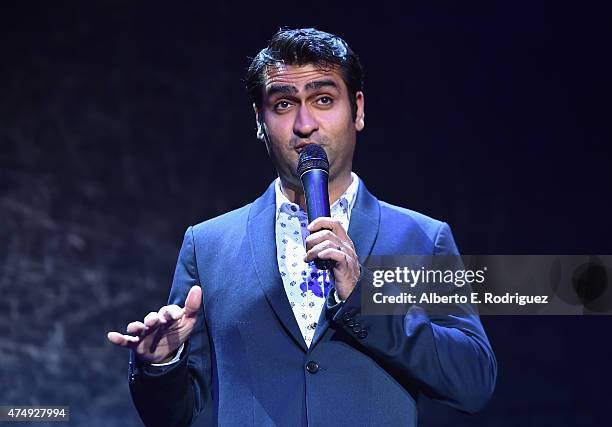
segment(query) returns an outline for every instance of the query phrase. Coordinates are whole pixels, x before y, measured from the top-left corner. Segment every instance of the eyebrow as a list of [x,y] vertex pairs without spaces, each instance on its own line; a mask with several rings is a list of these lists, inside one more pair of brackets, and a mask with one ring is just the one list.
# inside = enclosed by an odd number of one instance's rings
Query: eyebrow
[[268,96],[272,96],[278,93],[289,95],[292,95],[297,94],[298,90],[294,87],[296,86],[286,85],[271,85],[267,90],[267,92]]
[[[294,86],[290,85],[271,85],[267,90],[267,95],[272,96],[279,93],[287,95],[294,95],[298,93],[298,89]],[[316,81],[310,82],[303,87],[307,91],[315,90],[324,87],[332,87],[336,89],[339,89],[338,85],[332,80],[320,80]]]
[[338,85],[332,80],[320,80],[318,81],[314,81],[309,83],[305,85],[305,90],[309,91],[310,90],[314,90],[318,89],[322,87],[332,87],[336,89],[338,89]]

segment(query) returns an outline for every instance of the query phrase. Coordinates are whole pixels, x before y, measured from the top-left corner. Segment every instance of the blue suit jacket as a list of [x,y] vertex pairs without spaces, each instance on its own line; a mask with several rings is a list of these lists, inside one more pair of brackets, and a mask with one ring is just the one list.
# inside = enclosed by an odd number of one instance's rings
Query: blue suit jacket
[[[146,425],[166,427],[196,425],[246,426],[417,426],[417,397],[420,392],[467,412],[477,411],[487,402],[494,388],[496,373],[496,361],[477,315],[471,306],[459,307],[461,314],[430,318],[420,309],[409,310],[404,316],[364,316],[360,309],[360,282],[344,304],[335,304],[329,297],[321,315],[311,347],[307,349],[287,298],[277,265],[275,242],[275,194],[273,183],[262,196],[250,204],[187,229],[179,257],[168,303],[183,305],[191,285],[200,284],[203,290],[203,306],[194,331],[177,364],[162,368],[140,365],[132,356],[130,364],[130,388],[135,405]],[[458,253],[448,225],[415,212],[378,201],[361,182],[351,217],[349,231],[361,263],[370,255],[403,254],[427,255]]]

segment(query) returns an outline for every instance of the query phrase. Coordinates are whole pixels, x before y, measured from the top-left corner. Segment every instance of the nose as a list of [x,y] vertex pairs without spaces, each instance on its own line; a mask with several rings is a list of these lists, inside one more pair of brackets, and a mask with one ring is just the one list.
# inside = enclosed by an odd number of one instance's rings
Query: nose
[[300,106],[298,110],[297,114],[295,118],[293,129],[294,134],[301,138],[307,138],[314,132],[318,129],[318,123],[309,110],[306,106]]

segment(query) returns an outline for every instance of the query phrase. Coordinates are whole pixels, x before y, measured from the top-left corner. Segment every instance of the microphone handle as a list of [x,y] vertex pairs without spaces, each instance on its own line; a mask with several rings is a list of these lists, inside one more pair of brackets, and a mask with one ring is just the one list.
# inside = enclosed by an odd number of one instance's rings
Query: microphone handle
[[[310,223],[319,217],[330,217],[330,211],[328,187],[328,173],[322,169],[312,169],[303,173],[301,177],[307,209],[308,221]],[[335,264],[334,260],[326,260],[318,258],[313,261],[318,270],[332,270]]]

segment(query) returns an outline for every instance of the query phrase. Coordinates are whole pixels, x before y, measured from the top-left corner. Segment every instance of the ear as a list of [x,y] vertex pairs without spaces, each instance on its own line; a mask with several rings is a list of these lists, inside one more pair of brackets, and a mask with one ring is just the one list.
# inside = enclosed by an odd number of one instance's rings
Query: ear
[[365,101],[363,92],[359,91],[356,94],[356,99],[357,109],[355,121],[355,130],[359,131],[363,130],[365,126],[365,116],[364,105]]
[[255,115],[257,130],[257,134],[256,132],[257,137],[260,141],[265,142],[265,136],[263,119],[261,116],[261,112],[254,102],[253,104],[253,108]]

